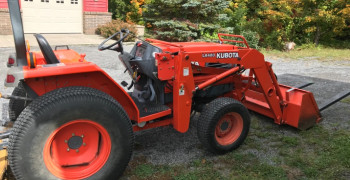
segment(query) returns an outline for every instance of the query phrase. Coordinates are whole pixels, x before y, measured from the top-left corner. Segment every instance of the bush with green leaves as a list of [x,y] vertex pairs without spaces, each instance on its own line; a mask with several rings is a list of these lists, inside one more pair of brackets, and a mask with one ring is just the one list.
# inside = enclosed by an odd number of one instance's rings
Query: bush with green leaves
[[258,46],[260,38],[259,33],[248,30],[245,30],[243,31],[242,31],[241,35],[246,38],[248,45],[251,47],[249,48],[259,49],[259,44]]
[[112,13],[112,18],[114,19],[118,18],[119,19],[126,20],[126,16],[128,12],[130,12],[131,7],[130,0],[108,0],[108,11]]
[[[128,42],[135,41],[135,40],[137,36],[137,30],[134,24],[127,23],[121,20],[116,19],[118,20],[113,20],[110,22],[104,25],[99,26],[96,30],[96,34],[102,35],[102,36],[107,38],[115,33],[120,31],[122,29],[127,29],[131,32],[130,33],[126,39],[124,41]],[[116,40],[120,39],[119,38],[119,35],[114,38]]]
[[321,41],[328,43],[333,39],[345,39],[350,40],[350,6],[347,0],[329,0],[325,1],[313,0],[282,0],[278,1],[264,0],[254,1],[256,0],[232,0],[228,8],[224,10],[227,18],[223,21],[221,21],[221,25],[225,27],[232,27],[235,34],[241,34],[245,31],[257,32],[260,38],[259,42],[259,46],[271,49],[283,49],[285,43],[291,41],[300,44],[313,42],[316,46]]

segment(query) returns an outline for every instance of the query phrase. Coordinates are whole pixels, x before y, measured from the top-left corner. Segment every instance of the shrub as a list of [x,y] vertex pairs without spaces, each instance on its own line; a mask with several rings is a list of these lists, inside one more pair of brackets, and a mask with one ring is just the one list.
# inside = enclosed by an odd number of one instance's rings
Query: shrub
[[[96,30],[96,34],[102,35],[102,36],[107,38],[115,33],[120,31],[122,29],[128,29],[130,32],[129,36],[123,41],[135,41],[135,40],[137,36],[137,32],[136,28],[134,24],[127,23],[120,20],[112,20],[112,21],[104,25],[99,26]],[[119,35],[114,38],[116,40],[120,39],[119,38]]]
[[242,36],[246,38],[244,39],[246,39],[248,44],[251,48],[257,49],[260,47],[258,46],[260,37],[258,33],[257,32],[249,31],[251,30],[246,30],[245,32],[245,29],[242,33]]

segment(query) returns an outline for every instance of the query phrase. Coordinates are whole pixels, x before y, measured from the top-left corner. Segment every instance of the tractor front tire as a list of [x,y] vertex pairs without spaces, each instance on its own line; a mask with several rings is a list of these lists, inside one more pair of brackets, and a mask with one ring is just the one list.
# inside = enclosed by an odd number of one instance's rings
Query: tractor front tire
[[37,98],[23,110],[15,123],[10,137],[8,150],[10,166],[17,180],[18,179],[34,180],[63,179],[118,179],[123,173],[131,157],[133,148],[134,138],[131,123],[126,113],[119,103],[113,98],[107,94],[95,89],[84,87],[68,87],[55,90]]
[[250,123],[250,117],[249,113],[247,109],[243,104],[238,101],[231,98],[217,98],[206,105],[203,109],[199,118],[197,122],[197,134],[199,139],[204,146],[210,151],[216,154],[223,154],[231,151],[239,147],[243,142],[247,136],[249,131]]
[[[19,115],[24,109],[28,104],[30,102],[24,101],[26,100],[10,99],[9,102],[9,108],[8,110],[9,114],[9,118],[11,121],[15,121]],[[12,93],[13,97],[14,96],[26,97],[27,94],[24,88],[23,84],[24,83],[20,81],[17,87],[15,87]]]

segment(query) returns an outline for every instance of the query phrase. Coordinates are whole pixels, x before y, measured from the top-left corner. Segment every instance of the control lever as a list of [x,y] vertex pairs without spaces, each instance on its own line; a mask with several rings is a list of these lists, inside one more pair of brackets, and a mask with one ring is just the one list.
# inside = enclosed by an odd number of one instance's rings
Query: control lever
[[122,80],[121,85],[124,87],[128,86],[128,83],[124,81],[123,82]]
[[129,90],[133,87],[134,83],[132,80],[131,83],[129,87],[127,89]]

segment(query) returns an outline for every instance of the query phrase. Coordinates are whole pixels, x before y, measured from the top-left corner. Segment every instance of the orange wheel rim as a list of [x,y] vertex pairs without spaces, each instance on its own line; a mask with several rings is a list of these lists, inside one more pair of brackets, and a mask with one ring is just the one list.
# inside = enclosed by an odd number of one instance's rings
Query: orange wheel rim
[[219,144],[224,146],[229,145],[235,142],[240,136],[243,130],[243,120],[240,114],[239,114],[235,112],[230,112],[226,114],[218,121],[218,122],[215,129],[215,138],[216,140]]
[[99,171],[105,164],[110,154],[111,148],[111,142],[109,134],[104,127],[97,123],[89,120],[74,120],[59,127],[49,137],[44,146],[43,155],[44,162],[49,171],[55,176],[61,179],[83,179],[89,177]]

